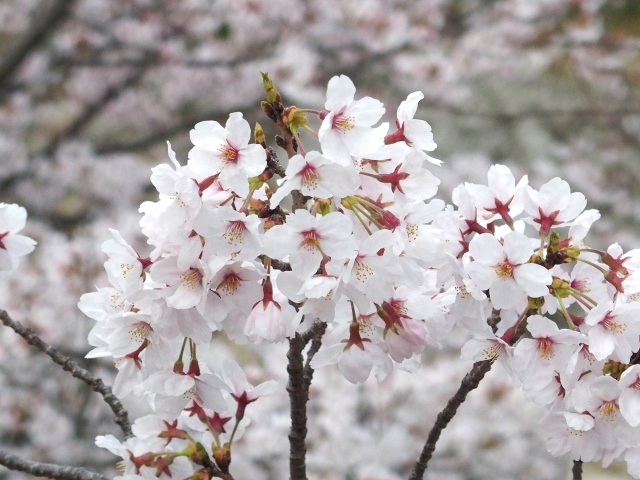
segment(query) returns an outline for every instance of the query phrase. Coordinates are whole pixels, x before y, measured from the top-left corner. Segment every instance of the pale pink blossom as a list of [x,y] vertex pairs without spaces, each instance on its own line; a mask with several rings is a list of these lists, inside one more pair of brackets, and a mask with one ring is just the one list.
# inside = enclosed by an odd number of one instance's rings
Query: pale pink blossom
[[532,215],[532,223],[539,231],[541,236],[548,235],[552,227],[558,227],[567,225],[569,221],[577,217],[584,209],[586,205],[586,197],[581,193],[577,192],[571,193],[569,183],[557,177],[542,186],[538,192],[529,187],[527,190],[528,195],[525,196],[525,209],[528,214]]
[[241,196],[245,196],[249,190],[248,178],[254,177],[262,173],[266,166],[266,153],[263,147],[257,144],[249,144],[251,137],[251,129],[248,123],[238,111],[230,114],[225,127],[214,121],[199,122],[190,133],[191,140],[194,146],[189,153],[188,166],[195,172],[204,177],[208,177],[219,174],[219,181],[224,188],[229,189]]
[[356,90],[352,81],[345,75],[333,77],[329,82],[327,89],[327,99],[325,105],[327,112],[318,133],[319,139],[323,152],[326,156],[340,165],[347,166],[352,165],[352,156],[361,157],[376,150],[382,146],[387,127],[375,129],[371,127],[380,120],[385,111],[381,102],[369,97],[365,97],[359,100],[354,100]]
[[551,284],[552,278],[548,270],[540,265],[529,262],[533,249],[529,238],[518,232],[512,232],[504,236],[504,245],[493,235],[486,233],[475,236],[469,244],[469,253],[474,260],[466,266],[466,272],[474,283],[482,290],[489,290],[491,300],[495,308],[499,309],[523,306],[526,302],[527,296],[534,298],[544,296],[549,292],[547,286]]
[[271,196],[270,204],[273,209],[293,190],[299,190],[306,196],[325,199],[335,197],[339,199],[354,194],[360,185],[360,181],[357,169],[352,166],[346,167],[337,165],[316,151],[310,151],[305,156],[295,155],[289,161],[286,171],[286,176],[275,193]]

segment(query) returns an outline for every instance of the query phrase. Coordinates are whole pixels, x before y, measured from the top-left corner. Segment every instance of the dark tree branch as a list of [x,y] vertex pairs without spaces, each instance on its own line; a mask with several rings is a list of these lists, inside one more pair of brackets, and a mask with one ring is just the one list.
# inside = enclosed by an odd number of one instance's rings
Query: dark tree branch
[[307,421],[306,406],[308,399],[308,390],[305,384],[302,352],[306,344],[302,336],[296,333],[294,337],[289,339],[289,350],[287,354],[288,362],[287,370],[289,377],[287,388],[290,399],[291,429],[289,434],[290,450],[290,480],[306,480],[306,446],[305,441],[307,433]]
[[572,473],[572,479],[575,480],[582,480],[582,466],[583,462],[580,460],[574,460],[573,464]]
[[[292,427],[289,435],[290,447],[290,480],[306,480],[306,453],[307,415],[306,405],[309,399],[309,391],[314,371],[310,364],[311,360],[321,346],[321,340],[327,326],[324,322],[317,321],[305,334],[297,334],[289,340],[290,347],[287,356],[289,361],[287,369],[289,380],[287,387],[290,399]],[[312,343],[305,362],[302,352],[310,340]]]
[[107,477],[83,468],[61,465],[42,463],[24,459],[15,455],[0,451],[0,464],[10,469],[24,472],[37,477],[44,477],[52,479],[65,480],[109,480]]
[[488,360],[484,361],[476,362],[470,372],[464,377],[458,390],[453,397],[450,398],[446,406],[438,415],[435,423],[431,430],[418,460],[410,477],[410,480],[421,480],[435,449],[436,444],[442,432],[455,415],[459,406],[464,402],[469,392],[477,388],[481,380],[491,368],[492,362]]
[[286,174],[285,170],[280,163],[275,150],[273,147],[268,147],[267,165],[278,175],[282,178],[285,178]]
[[46,40],[60,22],[64,20],[71,12],[77,0],[58,0],[49,11],[46,15],[34,23],[26,35],[21,39],[18,42],[8,55],[0,64],[0,98],[5,90],[6,84],[15,73],[27,56],[36,48]]
[[74,361],[40,339],[35,332],[16,321],[11,318],[6,311],[0,309],[0,320],[6,326],[12,329],[30,344],[45,353],[57,364],[77,378],[89,385],[95,391],[101,394],[104,400],[109,406],[115,415],[115,420],[127,438],[133,436],[127,412],[121,403],[112,392],[111,388],[105,385],[101,378],[96,376],[87,370],[81,367]]

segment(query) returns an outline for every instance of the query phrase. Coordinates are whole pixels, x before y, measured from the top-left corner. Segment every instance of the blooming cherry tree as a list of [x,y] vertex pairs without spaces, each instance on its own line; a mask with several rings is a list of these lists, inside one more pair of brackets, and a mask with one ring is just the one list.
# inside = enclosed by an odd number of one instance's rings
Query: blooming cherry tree
[[[437,348],[453,338],[462,339],[461,358],[476,362],[435,422],[412,472],[412,480],[422,479],[441,431],[448,425],[460,404],[498,360],[503,367],[497,373],[522,388],[527,397],[550,411],[542,420],[550,454],[571,456],[579,473],[583,461],[626,461],[631,475],[640,477],[640,396],[640,336],[638,251],[625,252],[615,243],[605,251],[588,247],[587,234],[600,214],[586,208],[586,198],[557,177],[535,191],[525,176],[518,181],[506,166],[496,165],[489,170],[487,186],[467,183],[454,189],[453,206],[435,198],[440,183],[434,171],[440,163],[423,153],[437,148],[429,124],[414,118],[422,93],[414,92],[397,108],[396,132],[386,135],[387,124],[376,126],[385,110],[380,101],[367,97],[355,101],[355,84],[345,75],[330,79],[324,110],[286,106],[268,74],[262,74],[267,99],[261,108],[280,130],[277,143],[290,157],[286,170],[258,124],[251,144],[251,128],[240,112],[231,113],[225,127],[214,121],[198,123],[190,134],[194,146],[184,167],[169,147],[169,164],[152,169],[152,182],[160,194],[157,202],[144,202],[140,227],[149,245],[149,256],[139,255],[115,229],[102,247],[109,286],[82,296],[77,306],[96,323],[89,335],[90,357],[111,357],[119,371],[112,390],[2,311],[2,321],[104,396],[127,439],[100,435],[95,443],[122,458],[122,479],[187,478],[194,480],[233,479],[232,462],[240,439],[251,427],[246,411],[282,386],[271,380],[255,386],[237,362],[212,355],[212,341],[223,335],[232,343],[287,343],[291,479],[306,480],[307,403],[315,370],[335,365],[348,382],[363,383],[372,376],[382,381],[398,369],[415,372],[425,349]],[[24,226],[27,212],[20,206],[1,204],[0,209],[0,270],[16,270],[19,258],[33,251],[35,241],[17,234]],[[0,463],[55,478],[103,478],[86,470],[27,463],[0,455]],[[146,413],[131,425],[120,399]],[[305,115],[316,115],[321,125],[317,135]],[[316,150],[304,148],[317,140]]]

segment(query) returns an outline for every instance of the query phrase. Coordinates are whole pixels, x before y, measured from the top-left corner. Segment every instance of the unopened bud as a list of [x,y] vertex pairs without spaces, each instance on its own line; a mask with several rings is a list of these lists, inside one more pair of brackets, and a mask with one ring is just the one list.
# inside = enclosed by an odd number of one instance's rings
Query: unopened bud
[[261,107],[268,118],[274,122],[277,122],[278,120],[277,116],[273,108],[270,103],[266,101],[262,101],[261,103]]
[[257,214],[262,211],[267,205],[265,201],[258,199],[256,199],[252,198],[249,203],[249,212]]
[[187,375],[192,376],[199,376],[201,373],[198,360],[196,359],[191,359],[187,373]]
[[263,85],[266,95],[268,103],[281,103],[281,98],[279,93],[274,84],[266,72],[261,72],[263,80]]
[[202,464],[203,460],[204,460],[208,457],[208,453],[204,447],[199,441],[195,443],[190,443],[181,453],[183,454],[193,462],[197,464]]
[[257,190],[262,187],[263,183],[259,175],[248,179],[250,190],[253,191]]
[[331,213],[331,207],[332,203],[331,199],[315,199],[315,204],[314,206],[315,210],[322,214],[324,216],[330,213]]
[[552,254],[556,254],[559,250],[559,245],[560,239],[558,234],[555,230],[551,232],[548,245],[547,247],[547,251]]
[[353,196],[348,196],[350,197],[343,197],[341,201],[341,205],[345,208],[349,210],[352,210],[354,206],[358,205],[358,201],[357,197]]
[[214,459],[217,464],[219,469],[224,472],[228,471],[228,468],[231,462],[231,455],[229,443],[225,443],[223,447],[219,447],[212,443],[212,450]]
[[603,374],[607,375],[608,374],[617,380],[619,380],[622,374],[629,366],[625,364],[617,361],[609,360],[603,367]]
[[184,363],[181,358],[174,363],[173,370],[173,372],[179,374],[184,374]]
[[552,281],[551,286],[554,296],[562,298],[566,298],[570,296],[571,292],[570,291],[570,283],[567,281],[558,277],[553,277]]
[[261,145],[262,147],[266,149],[267,148],[266,141],[266,137],[263,129],[260,123],[256,122],[254,129],[254,138],[256,143]]
[[200,469],[193,473],[193,474],[190,478],[190,480],[209,480],[212,478],[209,474],[206,469]]
[[545,302],[544,297],[538,297],[536,298],[528,297],[528,309],[533,310],[539,311],[541,309]]
[[284,123],[289,126],[289,129],[295,134],[299,128],[304,127],[307,123],[306,114],[295,106],[291,106],[284,109],[283,119]]
[[273,227],[273,226],[280,225],[284,224],[284,221],[281,215],[273,215],[267,219],[266,220],[264,226],[264,231],[266,231]]

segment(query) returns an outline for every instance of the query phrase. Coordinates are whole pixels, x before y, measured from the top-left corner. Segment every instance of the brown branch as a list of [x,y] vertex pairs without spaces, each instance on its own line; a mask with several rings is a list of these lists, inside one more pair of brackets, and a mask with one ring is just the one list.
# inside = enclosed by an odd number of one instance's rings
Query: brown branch
[[270,168],[278,175],[282,178],[285,178],[286,174],[285,170],[280,163],[276,152],[273,147],[268,147],[267,164],[269,168]]
[[288,362],[287,370],[289,377],[287,388],[290,399],[291,429],[289,434],[290,450],[289,464],[290,468],[290,480],[306,480],[306,446],[305,441],[307,433],[307,417],[306,406],[308,399],[308,391],[305,384],[302,352],[306,344],[302,336],[296,332],[294,337],[289,339],[289,350],[287,354]]
[[29,343],[49,356],[54,362],[62,367],[66,371],[70,372],[72,376],[81,380],[87,384],[95,391],[101,394],[104,400],[109,406],[113,412],[116,418],[115,420],[127,438],[133,436],[127,412],[121,403],[112,392],[111,388],[105,385],[102,379],[85,369],[79,366],[76,362],[45,342],[37,336],[37,334],[17,321],[13,320],[6,311],[0,309],[0,320],[6,326],[12,329]]
[[[287,389],[290,398],[291,416],[291,428],[289,436],[290,446],[290,480],[306,480],[306,446],[305,442],[307,433],[307,403],[309,399],[309,392],[314,370],[309,364],[321,345],[321,340],[327,326],[324,322],[317,321],[305,334],[297,334],[289,340],[290,347],[287,356],[289,362],[287,368],[289,379]],[[305,362],[302,352],[310,340],[312,343]]]
[[42,463],[28,460],[6,452],[0,451],[0,464],[10,469],[27,473],[37,477],[44,477],[52,479],[65,480],[109,480],[107,477],[80,467]]
[[62,22],[71,12],[77,0],[58,0],[48,12],[39,20],[34,23],[26,35],[22,38],[17,43],[0,65],[0,97],[5,90],[5,85],[8,81],[16,72],[27,56],[36,48],[45,41],[61,21]]
[[572,475],[572,479],[575,480],[582,480],[582,466],[583,462],[580,460],[574,460],[573,462]]
[[476,362],[470,372],[464,377],[458,390],[453,397],[450,398],[445,407],[438,415],[435,423],[431,430],[418,460],[410,477],[410,480],[421,480],[435,449],[436,444],[442,432],[455,415],[459,406],[464,402],[469,392],[477,388],[481,380],[491,368],[492,362],[488,360],[484,361]]
[[[456,393],[450,398],[445,407],[438,415],[435,423],[430,431],[426,442],[410,477],[410,480],[422,480],[428,463],[432,456],[435,450],[436,444],[442,432],[455,415],[459,406],[464,402],[468,394],[473,390],[477,388],[479,384],[491,367],[495,359],[476,362],[471,370],[463,379]],[[536,309],[530,308],[523,315],[523,319],[519,322],[511,339],[508,344],[513,345],[518,341],[525,331],[528,317],[537,313]],[[488,322],[492,328],[496,328],[500,320],[500,315],[495,308]]]

